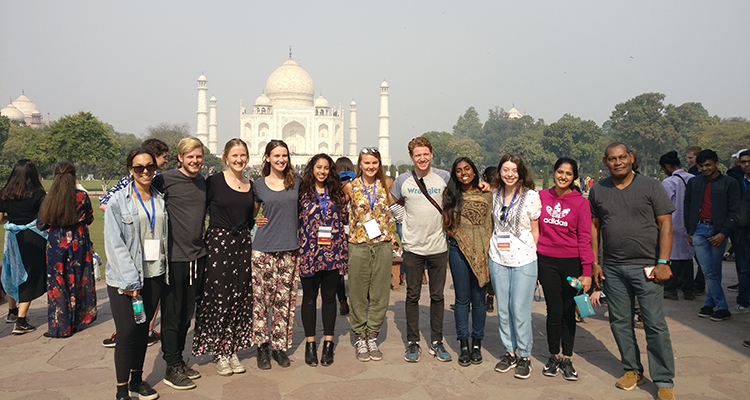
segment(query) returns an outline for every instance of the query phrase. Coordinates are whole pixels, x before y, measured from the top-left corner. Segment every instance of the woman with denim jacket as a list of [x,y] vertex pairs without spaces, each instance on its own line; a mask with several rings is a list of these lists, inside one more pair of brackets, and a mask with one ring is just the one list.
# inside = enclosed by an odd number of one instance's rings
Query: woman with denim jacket
[[[150,186],[156,169],[156,158],[152,152],[143,148],[137,148],[128,153],[127,168],[133,179],[129,189],[116,192],[109,201],[105,214],[104,236],[107,259],[106,276],[108,294],[118,337],[115,347],[115,366],[117,381],[117,399],[130,399],[131,394],[142,399],[157,399],[159,394],[141,379],[149,331],[147,322],[154,315],[165,281],[166,271],[167,215],[163,195]],[[132,299],[140,294],[146,316],[141,323],[136,323]]]

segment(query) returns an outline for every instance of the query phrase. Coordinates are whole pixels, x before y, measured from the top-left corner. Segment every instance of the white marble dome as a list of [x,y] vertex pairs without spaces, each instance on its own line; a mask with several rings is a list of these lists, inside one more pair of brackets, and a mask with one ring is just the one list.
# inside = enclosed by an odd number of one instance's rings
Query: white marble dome
[[25,116],[23,112],[16,107],[11,103],[0,111],[0,115],[8,117],[11,121],[22,122],[25,120]]
[[315,100],[314,104],[316,108],[326,108],[330,107],[329,102],[321,95]]
[[254,105],[261,106],[271,106],[272,104],[270,98],[264,93],[262,94],[256,98]]
[[300,107],[312,107],[314,104],[313,100],[314,92],[314,83],[310,75],[291,58],[285,62],[270,75],[266,84],[266,92],[275,107],[287,107],[291,108]]
[[23,114],[27,116],[31,116],[34,111],[39,111],[36,105],[32,102],[23,94],[11,103],[18,109],[23,112]]

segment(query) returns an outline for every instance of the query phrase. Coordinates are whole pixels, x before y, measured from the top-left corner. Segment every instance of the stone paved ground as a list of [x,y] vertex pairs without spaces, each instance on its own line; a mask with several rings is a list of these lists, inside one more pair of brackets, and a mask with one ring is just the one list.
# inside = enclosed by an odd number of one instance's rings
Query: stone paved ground
[[[576,382],[566,382],[560,375],[552,379],[540,374],[547,357],[545,334],[545,307],[543,302],[535,302],[533,307],[534,345],[531,379],[524,380],[514,379],[511,373],[501,374],[492,371],[502,352],[497,331],[497,318],[495,312],[487,317],[484,364],[461,368],[456,361],[441,363],[424,352],[418,364],[403,362],[405,332],[404,287],[391,294],[391,303],[381,337],[384,359],[379,362],[357,362],[354,357],[347,318],[338,317],[336,328],[336,357],[333,366],[312,368],[304,364],[303,332],[298,314],[294,337],[295,345],[289,352],[293,365],[285,370],[275,365],[269,372],[256,369],[255,348],[241,352],[239,356],[248,373],[225,377],[218,376],[209,357],[189,359],[202,374],[194,391],[175,391],[161,382],[165,366],[157,344],[148,350],[144,376],[159,392],[162,399],[237,399],[241,398],[276,399],[370,399],[391,398],[414,399],[655,399],[656,388],[650,381],[630,392],[615,389],[614,383],[622,373],[617,349],[606,321],[605,308],[596,309],[598,314],[578,326],[574,362],[581,379]],[[114,330],[103,281],[98,284],[100,315],[95,325],[67,339],[50,339],[43,337],[44,327],[24,336],[11,336],[12,325],[0,321],[0,399],[114,399],[114,380],[113,350],[102,347],[100,342]],[[731,320],[719,323],[696,317],[702,303],[701,298],[691,301],[664,301],[674,348],[677,368],[676,391],[678,399],[750,399],[750,349],[742,347],[742,340],[750,338],[750,314],[735,315]],[[449,276],[446,292],[445,334],[448,347],[455,359],[457,345],[452,312],[447,307],[454,300]],[[32,303],[30,322],[42,326],[47,312],[42,299]],[[423,287],[420,325],[428,329],[428,291]],[[736,282],[734,263],[724,263],[724,286]],[[645,363],[645,340],[643,330],[637,333]],[[7,306],[3,305],[0,315],[4,319]],[[733,305],[735,295],[730,293],[729,297]]]

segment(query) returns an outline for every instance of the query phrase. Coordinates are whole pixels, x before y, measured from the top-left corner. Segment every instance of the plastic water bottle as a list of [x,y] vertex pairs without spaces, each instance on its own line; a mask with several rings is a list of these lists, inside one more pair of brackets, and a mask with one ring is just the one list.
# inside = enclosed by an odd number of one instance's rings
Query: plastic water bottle
[[136,324],[141,324],[146,322],[146,316],[144,308],[143,300],[139,293],[138,295],[131,297],[134,315],[135,320]]
[[568,276],[567,278],[568,284],[572,287],[577,290],[580,290],[582,287],[582,283],[575,277]]

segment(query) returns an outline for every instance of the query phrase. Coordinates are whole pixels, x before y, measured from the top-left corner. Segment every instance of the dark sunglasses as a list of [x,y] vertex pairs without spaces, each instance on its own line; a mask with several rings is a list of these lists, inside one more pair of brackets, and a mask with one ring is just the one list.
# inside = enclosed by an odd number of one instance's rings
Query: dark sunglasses
[[145,166],[139,165],[135,165],[131,167],[136,174],[142,174],[145,170],[150,173],[153,173],[156,169],[156,164],[150,164]]
[[367,147],[362,149],[361,153],[366,154],[370,153],[372,154],[379,153],[378,149],[374,147]]
[[500,217],[501,221],[505,221],[506,217],[506,211],[508,208],[508,206],[502,206],[501,211],[501,215]]

